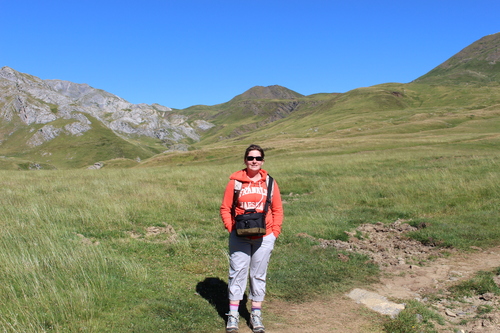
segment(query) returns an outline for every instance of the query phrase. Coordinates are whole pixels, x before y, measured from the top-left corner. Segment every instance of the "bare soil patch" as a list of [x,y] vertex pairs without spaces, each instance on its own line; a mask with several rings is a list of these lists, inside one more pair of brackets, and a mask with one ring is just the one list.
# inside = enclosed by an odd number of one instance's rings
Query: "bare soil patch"
[[166,223],[163,223],[164,226],[151,226],[146,228],[145,234],[134,231],[128,232],[129,236],[132,238],[151,243],[176,243],[178,236],[176,232],[172,226]]
[[[436,330],[440,332],[487,333],[500,332],[500,300],[498,296],[487,294],[462,299],[458,301],[451,299],[445,289],[458,282],[470,278],[479,271],[490,271],[500,266],[500,247],[485,250],[478,248],[471,249],[471,253],[466,253],[424,245],[405,236],[406,232],[417,230],[401,219],[390,225],[376,224],[362,225],[353,233],[348,241],[316,239],[322,247],[333,246],[344,252],[338,256],[340,260],[349,260],[349,252],[364,253],[380,266],[383,274],[378,284],[366,287],[401,304],[410,299],[416,299],[443,316],[447,322],[444,326],[436,324]],[[268,333],[347,332],[383,332],[382,325],[384,316],[377,314],[343,295],[333,298],[317,300],[303,304],[291,305],[275,300],[265,303],[265,311],[273,318],[272,322],[264,318]],[[242,327],[239,332],[252,332],[246,327]],[[486,315],[480,311],[486,308],[490,310]],[[495,282],[500,285],[500,276],[497,276]],[[298,237],[312,237],[301,233]],[[439,294],[438,298],[428,296]]]

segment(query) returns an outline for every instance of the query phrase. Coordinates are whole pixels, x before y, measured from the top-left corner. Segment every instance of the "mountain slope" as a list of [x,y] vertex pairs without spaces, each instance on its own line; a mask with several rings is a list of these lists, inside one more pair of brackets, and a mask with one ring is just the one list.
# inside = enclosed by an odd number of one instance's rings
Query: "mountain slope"
[[[91,142],[101,148],[104,153],[95,155],[101,159],[128,158],[145,158],[174,147],[181,143],[189,143],[198,141],[202,132],[214,125],[198,118],[187,123],[188,117],[173,111],[169,108],[156,104],[132,104],[117,96],[101,90],[93,88],[88,85],[59,80],[43,80],[28,74],[20,73],[8,67],[2,67],[0,71],[0,155],[37,159],[40,155],[47,156],[57,154],[57,150],[68,151],[76,149],[68,143],[77,141],[91,150]],[[81,154],[81,159],[73,159],[52,160],[54,166],[61,167],[69,166],[74,167],[87,165],[89,157],[95,154]],[[100,143],[95,141],[95,137],[101,137]]]
[[271,86],[264,87],[262,86],[256,86],[233,98],[231,101],[247,100],[266,99],[293,99],[303,97],[305,96],[287,88],[277,85],[273,85]]
[[[500,101],[498,87],[500,51],[500,33],[485,37],[471,45],[426,75],[409,84],[383,84],[370,87],[357,89],[341,94],[328,94],[305,96],[299,95],[268,95],[268,91],[280,92],[282,87],[277,86],[267,87],[267,91],[262,87],[255,87],[225,103],[217,106],[218,114],[210,113],[210,121],[218,126],[204,136],[196,147],[202,147],[207,144],[246,142],[259,141],[263,138],[267,141],[279,141],[283,138],[290,142],[302,138],[327,138],[365,135],[369,132],[412,132],[449,128],[470,120],[480,120],[476,115],[480,113],[487,119],[493,118]],[[284,108],[291,110],[278,117],[271,117]],[[446,121],[447,117],[435,117],[442,113],[450,115],[451,121]],[[435,87],[435,84],[450,83],[445,87]],[[474,82],[478,85],[460,85],[465,82]],[[487,112],[471,111],[489,109]],[[471,76],[479,79],[475,81],[471,80]]]
[[[83,167],[98,161],[105,161],[119,158],[128,160],[107,164],[121,166],[147,166],[197,160],[201,161],[218,156],[227,156],[227,149],[258,142],[287,152],[300,150],[357,151],[379,149],[383,147],[403,147],[440,142],[460,142],[464,140],[474,140],[487,146],[497,141],[500,124],[500,88],[498,76],[500,33],[482,38],[427,74],[408,84],[391,83],[356,89],[343,93],[327,93],[305,96],[281,86],[254,87],[224,103],[212,106],[198,105],[182,110],[173,111],[160,105],[131,104],[116,96],[89,86],[58,80],[41,80],[5,67],[0,70],[0,156],[5,156],[6,165],[13,165],[12,158],[17,159],[24,164],[33,161],[59,168]],[[191,152],[175,153],[174,150],[187,150]]]
[[241,137],[253,132],[258,131],[269,124],[285,119],[296,113],[310,112],[310,109],[325,102],[332,96],[336,96],[338,94],[319,94],[311,98],[298,93],[282,86],[275,85],[267,87],[256,86],[235,97],[228,102],[212,106],[197,105],[181,111],[184,114],[196,118],[202,118],[216,126],[206,131],[198,143],[193,143],[193,147],[199,147],[222,140]]
[[500,80],[500,33],[495,33],[484,37],[470,45],[449,59],[426,74],[413,81],[417,83],[436,84],[448,84],[477,83],[482,84],[494,82],[499,84]]

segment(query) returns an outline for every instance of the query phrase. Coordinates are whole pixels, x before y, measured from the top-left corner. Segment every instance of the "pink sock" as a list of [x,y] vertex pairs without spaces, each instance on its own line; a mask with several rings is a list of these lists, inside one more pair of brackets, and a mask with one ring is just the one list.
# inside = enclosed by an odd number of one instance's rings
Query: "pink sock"
[[229,304],[229,310],[232,311],[238,312],[239,305],[237,304]]

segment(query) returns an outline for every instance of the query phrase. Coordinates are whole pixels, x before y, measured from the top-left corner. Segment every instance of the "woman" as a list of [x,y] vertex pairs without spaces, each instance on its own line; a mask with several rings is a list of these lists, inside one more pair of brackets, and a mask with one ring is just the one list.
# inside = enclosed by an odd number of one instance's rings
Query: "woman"
[[[274,180],[271,195],[272,200],[266,215],[266,234],[262,236],[241,237],[236,234],[235,227],[235,216],[242,214],[249,209],[254,209],[259,213],[263,212],[268,193],[266,181],[268,174],[262,167],[264,163],[264,151],[259,145],[251,145],[245,150],[244,161],[246,168],[232,174],[225,190],[222,204],[220,208],[220,213],[226,229],[230,232],[229,241],[230,263],[228,284],[229,298],[229,310],[226,331],[230,333],[234,333],[238,331],[239,314],[238,309],[240,302],[243,298],[246,289],[248,274],[250,282],[250,296],[252,308],[250,322],[254,333],[264,333],[265,329],[262,323],[262,314],[261,309],[265,294],[267,267],[276,238],[280,235],[283,218],[283,211],[279,187]],[[238,199],[233,201],[235,181],[241,182],[241,189],[238,194]],[[237,203],[233,210],[233,202]]]

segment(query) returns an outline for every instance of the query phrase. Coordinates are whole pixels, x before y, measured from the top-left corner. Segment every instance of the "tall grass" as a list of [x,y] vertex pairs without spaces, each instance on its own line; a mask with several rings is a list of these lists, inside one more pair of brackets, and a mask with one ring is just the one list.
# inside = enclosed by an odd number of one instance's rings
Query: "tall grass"
[[281,171],[290,184],[290,188],[284,187],[284,193],[293,192],[289,197],[295,203],[288,208],[287,216],[292,218],[296,214],[302,218],[306,216],[311,222],[307,224],[297,224],[298,231],[311,233],[318,237],[340,237],[345,228],[354,227],[361,223],[390,222],[399,218],[417,221],[433,226],[415,233],[415,237],[440,239],[444,245],[466,248],[471,245],[496,245],[500,230],[497,226],[500,188],[500,176],[498,170],[499,154],[448,151],[437,147],[431,150],[404,149],[387,152],[368,152],[350,155],[315,156],[311,154],[303,153],[298,154],[293,163],[284,163]]
[[[4,273],[0,276],[0,327],[6,332],[213,332],[223,327],[224,286],[227,273],[227,235],[220,221],[218,209],[229,174],[243,166],[238,155],[232,160],[225,158],[145,169],[117,169],[57,171],[1,172],[2,194],[0,198],[0,265]],[[456,144],[422,149],[401,149],[343,154],[326,150],[318,151],[269,150],[265,168],[278,180],[285,204],[285,219],[282,236],[278,240],[270,265],[268,296],[293,301],[302,301],[315,295],[342,292],[353,286],[373,282],[377,275],[377,268],[367,262],[367,257],[353,255],[348,262],[339,261],[335,249],[317,247],[316,241],[296,236],[300,233],[327,239],[345,239],[345,231],[352,230],[362,223],[391,222],[399,218],[428,227],[414,233],[413,237],[425,242],[465,249],[472,245],[490,246],[499,244],[500,233],[498,208],[500,204],[499,152],[494,149],[477,150]],[[147,234],[149,228],[171,226],[176,233],[167,236]],[[209,298],[207,288],[216,293]]]

